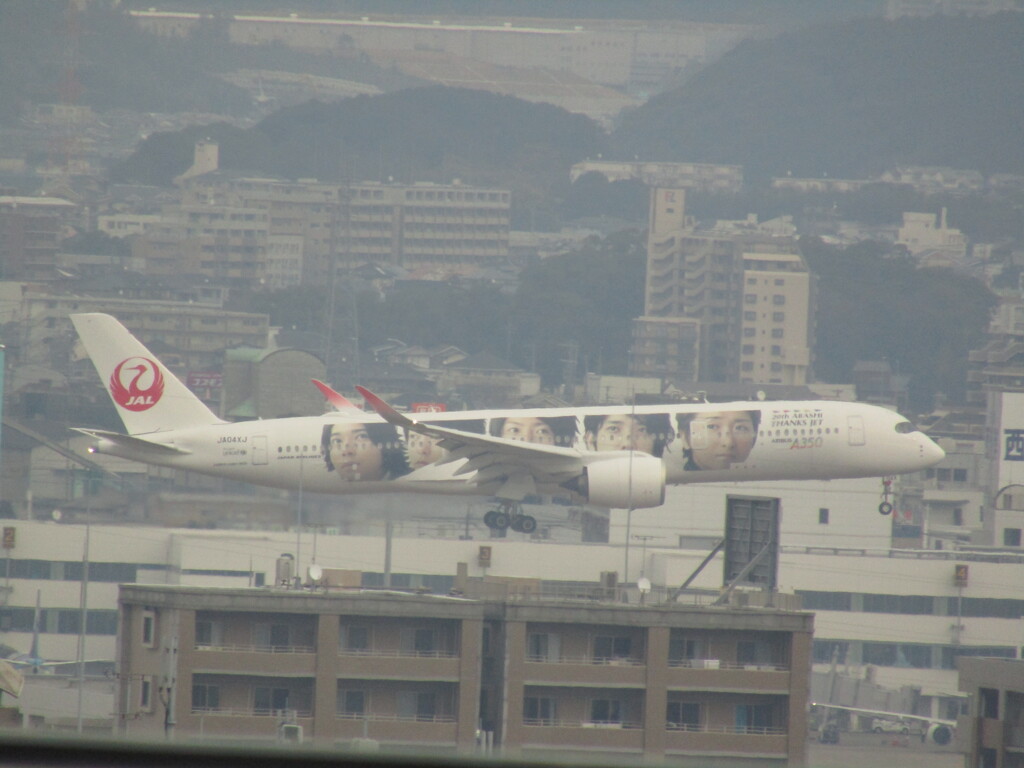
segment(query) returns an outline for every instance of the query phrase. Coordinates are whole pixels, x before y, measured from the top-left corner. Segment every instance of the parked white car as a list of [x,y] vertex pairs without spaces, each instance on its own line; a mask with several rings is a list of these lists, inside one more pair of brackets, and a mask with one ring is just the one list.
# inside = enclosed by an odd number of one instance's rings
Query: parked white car
[[874,718],[872,721],[871,730],[875,733],[892,733],[909,734],[910,729],[906,721],[883,718]]

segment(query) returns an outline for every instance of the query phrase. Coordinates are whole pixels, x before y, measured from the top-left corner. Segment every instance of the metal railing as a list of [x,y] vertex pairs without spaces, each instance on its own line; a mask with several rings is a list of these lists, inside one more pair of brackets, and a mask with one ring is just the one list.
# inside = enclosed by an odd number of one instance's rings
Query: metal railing
[[316,648],[311,646],[304,646],[294,645],[280,646],[249,644],[206,644],[196,643],[195,650],[200,651],[216,651],[238,653],[267,653],[280,654],[284,653],[297,654],[316,654]]
[[530,655],[525,658],[527,663],[539,663],[556,664],[616,666],[641,667],[647,663],[642,659],[619,657],[610,658],[600,657],[571,657],[563,656],[555,658],[538,655]]
[[376,649],[355,649],[339,648],[339,655],[348,656],[394,658],[427,658],[455,659],[459,656],[456,652],[439,650],[431,651]]
[[772,671],[787,672],[791,669],[788,665],[765,662],[745,662],[725,661],[717,659],[669,659],[668,666],[676,668],[711,669],[741,670],[754,671]]
[[425,715],[421,714],[411,715],[347,712],[341,712],[336,714],[338,719],[359,721],[378,722],[408,721],[438,723],[454,723],[458,721],[451,715]]
[[204,707],[193,706],[190,714],[201,716],[236,717],[285,717],[310,718],[314,715],[311,710],[238,708]]

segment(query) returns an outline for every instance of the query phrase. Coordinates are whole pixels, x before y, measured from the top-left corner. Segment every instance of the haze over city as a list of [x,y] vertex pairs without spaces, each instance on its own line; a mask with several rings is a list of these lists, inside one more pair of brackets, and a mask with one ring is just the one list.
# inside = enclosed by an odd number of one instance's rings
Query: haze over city
[[[178,712],[178,735],[392,744],[441,751],[549,756],[569,747],[651,758],[738,753],[775,764],[815,764],[805,738],[835,721],[855,740],[871,730],[871,711],[911,716],[923,759],[978,759],[966,720],[986,717],[975,688],[1020,675],[1024,520],[1024,143],[1024,8],[1019,0],[826,0],[633,2],[229,0],[9,2],[0,5],[0,350],[3,359],[0,512],[5,532],[0,657],[71,663],[81,696],[56,708],[58,683],[29,679],[3,723],[152,738],[167,731],[166,712]],[[104,453],[95,440],[126,431],[112,377],[98,376],[70,317],[111,314],[219,420],[235,424],[328,414],[363,405],[359,384],[405,414],[442,413],[456,431],[583,452],[604,450],[602,425],[564,414],[600,406],[645,409],[647,438],[625,429],[607,449],[642,453],[679,472],[753,466],[774,443],[817,462],[832,406],[864,404],[896,411],[899,434],[920,434],[946,453],[935,466],[891,476],[764,474],[757,481],[659,483],[665,503],[639,508],[632,475],[605,497],[575,482],[508,500],[420,494],[332,495],[307,475],[278,489],[143,463],[143,444]],[[394,419],[383,448],[380,482],[442,464],[453,446]],[[332,442],[357,439],[328,429],[270,449],[359,482],[371,472],[332,458]],[[155,604],[188,626],[180,692],[145,654],[167,643]],[[708,459],[677,406],[733,403],[706,419],[734,443]],[[277,646],[294,652],[261,682],[234,668]],[[738,561],[729,537],[738,519],[773,532]],[[417,657],[434,661],[391,685],[392,662],[358,667],[361,656]],[[579,657],[628,667],[539,673],[534,663]],[[505,433],[505,411],[556,408],[570,423],[524,421]],[[574,635],[551,600],[598,603]],[[342,601],[324,613],[297,611],[295,596],[321,591]],[[515,658],[505,678],[471,666],[469,655],[494,658]],[[523,599],[539,611],[496,621],[490,607]],[[393,590],[464,600],[457,608],[427,608]],[[1024,708],[1008,689],[998,719],[1024,727]],[[650,688],[634,668],[663,664],[670,682]],[[660,628],[642,617],[651,605],[682,611]],[[155,620],[160,629],[134,651],[125,640]],[[727,627],[706,623],[712,602],[729,607]],[[475,408],[495,414],[470,425],[452,413]],[[856,425],[843,412],[843,443],[857,446]],[[344,620],[389,614],[395,624]]]

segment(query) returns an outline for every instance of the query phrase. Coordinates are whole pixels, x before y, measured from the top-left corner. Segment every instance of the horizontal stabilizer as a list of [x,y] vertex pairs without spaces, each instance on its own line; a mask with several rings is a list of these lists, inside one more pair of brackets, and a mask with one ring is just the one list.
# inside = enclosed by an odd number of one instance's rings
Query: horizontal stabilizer
[[156,443],[141,438],[103,430],[84,428],[72,428],[73,430],[102,441],[106,441],[126,450],[145,452],[157,452],[169,455],[189,455],[190,451],[174,446]]

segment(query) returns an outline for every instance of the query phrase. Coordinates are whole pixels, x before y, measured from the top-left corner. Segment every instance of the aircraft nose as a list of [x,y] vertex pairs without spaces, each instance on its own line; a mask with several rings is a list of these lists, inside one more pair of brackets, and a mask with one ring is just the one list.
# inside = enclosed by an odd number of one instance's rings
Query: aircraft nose
[[927,463],[926,466],[931,466],[939,462],[944,459],[946,455],[944,450],[934,441],[927,437],[923,437],[922,456]]

